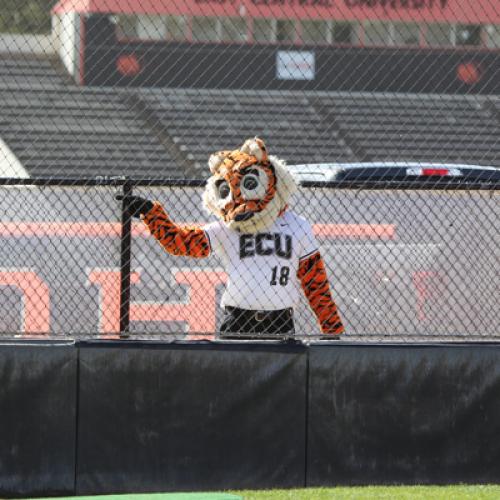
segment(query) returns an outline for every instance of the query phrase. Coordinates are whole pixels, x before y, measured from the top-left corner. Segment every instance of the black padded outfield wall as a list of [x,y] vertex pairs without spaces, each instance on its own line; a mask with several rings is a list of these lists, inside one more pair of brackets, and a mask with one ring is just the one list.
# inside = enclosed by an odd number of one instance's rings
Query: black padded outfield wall
[[70,343],[32,342],[21,341],[0,344],[0,493],[1,497],[70,494],[74,493],[75,468],[77,368],[77,349]]
[[90,344],[82,344],[80,351],[80,404],[78,441],[77,494],[102,494],[116,492],[141,492],[280,487],[284,488],[304,486],[305,480],[306,370],[307,351],[305,347],[280,345],[166,344]]
[[337,342],[314,345],[219,343],[197,342],[171,344],[103,341],[73,345],[26,342],[0,345],[0,495],[7,497],[134,492],[195,491],[373,484],[405,484],[500,483],[500,344],[414,345],[366,345]]
[[339,485],[491,483],[500,483],[500,345],[467,345],[364,345],[314,346],[310,349],[307,486]]

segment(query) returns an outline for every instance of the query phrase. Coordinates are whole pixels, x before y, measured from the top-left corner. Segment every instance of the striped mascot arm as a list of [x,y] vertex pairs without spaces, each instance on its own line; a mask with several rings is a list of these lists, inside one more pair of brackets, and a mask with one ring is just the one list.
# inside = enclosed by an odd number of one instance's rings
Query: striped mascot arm
[[344,328],[335,303],[332,297],[328,281],[325,265],[320,253],[317,252],[300,261],[299,267],[297,275],[305,295],[311,307],[317,318],[321,328],[321,333],[328,334],[339,335],[344,333]]
[[167,252],[173,255],[180,256],[186,256],[196,258],[200,258],[207,257],[210,253],[210,246],[209,241],[203,229],[196,227],[179,226],[170,219],[160,203],[155,202],[152,209],[146,215],[142,216],[143,221],[147,226],[151,233]]

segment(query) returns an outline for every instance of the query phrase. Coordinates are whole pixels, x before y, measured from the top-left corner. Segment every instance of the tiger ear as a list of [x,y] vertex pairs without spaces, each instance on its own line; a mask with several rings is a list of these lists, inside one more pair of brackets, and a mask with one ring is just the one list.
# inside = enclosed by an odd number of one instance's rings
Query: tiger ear
[[215,174],[224,160],[226,156],[225,152],[221,151],[216,153],[215,153],[210,156],[208,161],[208,165],[212,174]]
[[263,140],[257,137],[246,140],[243,145],[240,149],[242,152],[250,155],[256,157],[259,163],[267,163],[268,161],[267,149]]

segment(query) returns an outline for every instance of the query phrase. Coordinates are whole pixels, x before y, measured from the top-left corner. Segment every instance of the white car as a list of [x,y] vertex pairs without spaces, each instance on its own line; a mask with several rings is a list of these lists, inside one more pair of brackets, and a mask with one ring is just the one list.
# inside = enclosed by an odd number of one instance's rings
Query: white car
[[299,183],[310,182],[318,182],[323,183],[345,181],[402,181],[417,182],[426,180],[443,181],[454,181],[460,183],[498,183],[500,179],[500,167],[459,164],[416,162],[361,162],[359,163],[323,163],[288,165],[288,169]]

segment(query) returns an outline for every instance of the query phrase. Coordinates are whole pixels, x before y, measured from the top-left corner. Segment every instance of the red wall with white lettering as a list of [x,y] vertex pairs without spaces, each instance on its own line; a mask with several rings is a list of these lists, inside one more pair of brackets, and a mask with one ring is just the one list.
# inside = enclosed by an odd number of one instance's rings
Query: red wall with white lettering
[[169,0],[129,0],[125,3],[121,0],[63,0],[55,7],[53,12],[58,14],[69,11],[84,13],[117,13],[130,14],[214,16],[235,16],[264,17],[296,19],[319,19],[360,20],[371,19],[422,22],[453,22],[479,24],[500,24],[500,9],[494,0],[182,0],[173,2]]

